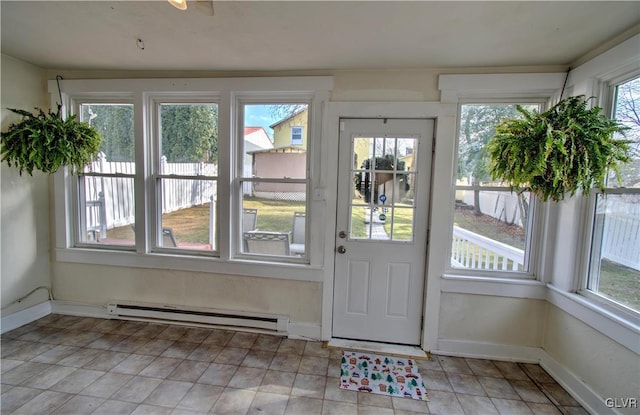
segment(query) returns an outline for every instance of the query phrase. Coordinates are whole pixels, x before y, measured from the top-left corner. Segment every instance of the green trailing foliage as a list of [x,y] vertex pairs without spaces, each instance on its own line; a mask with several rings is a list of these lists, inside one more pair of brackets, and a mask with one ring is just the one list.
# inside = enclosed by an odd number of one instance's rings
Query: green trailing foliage
[[7,161],[9,166],[16,165],[21,175],[24,170],[31,176],[34,169],[50,174],[56,172],[60,167],[68,166],[72,174],[82,171],[85,165],[94,160],[100,149],[102,138],[98,132],[87,123],[76,120],[76,115],[70,115],[64,120],[61,115],[61,107],[57,112],[45,111],[36,108],[37,113],[33,114],[27,111],[7,108],[11,111],[22,116],[22,120],[9,126],[7,132],[2,132],[0,152],[2,156],[2,161]]
[[524,118],[507,118],[495,127],[495,135],[486,146],[491,160],[489,169],[493,179],[506,181],[513,191],[529,191],[544,201],[550,200],[561,201],[567,193],[572,196],[579,190],[587,195],[594,186],[604,189],[607,171],[615,171],[618,178],[618,166],[631,160],[630,153],[632,141],[614,138],[614,134],[624,132],[627,128],[604,116],[600,107],[587,108],[588,100],[583,95],[564,99],[545,112],[529,111],[519,106],[517,108]]

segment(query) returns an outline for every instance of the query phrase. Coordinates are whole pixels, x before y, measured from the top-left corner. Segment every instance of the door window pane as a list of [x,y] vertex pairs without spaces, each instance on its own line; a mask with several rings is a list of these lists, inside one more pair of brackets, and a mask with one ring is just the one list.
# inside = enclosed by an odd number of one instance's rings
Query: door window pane
[[352,138],[353,180],[351,209],[350,238],[355,239],[388,240],[407,242],[413,241],[414,211],[414,185],[416,174],[411,172],[415,172],[417,140],[412,138],[382,137],[357,137]]

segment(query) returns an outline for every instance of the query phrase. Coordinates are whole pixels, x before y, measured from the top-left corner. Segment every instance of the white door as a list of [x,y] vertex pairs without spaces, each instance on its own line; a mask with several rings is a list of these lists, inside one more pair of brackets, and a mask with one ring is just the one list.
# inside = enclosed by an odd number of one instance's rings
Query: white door
[[332,337],[402,344],[419,345],[421,334],[424,287],[433,131],[433,120],[399,119],[342,119],[340,124],[338,201],[333,319]]

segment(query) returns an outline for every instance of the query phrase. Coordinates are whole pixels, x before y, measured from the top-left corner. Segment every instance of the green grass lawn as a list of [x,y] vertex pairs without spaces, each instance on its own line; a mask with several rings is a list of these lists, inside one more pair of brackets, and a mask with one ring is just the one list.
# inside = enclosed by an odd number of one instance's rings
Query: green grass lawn
[[633,269],[605,259],[601,260],[599,292],[627,306],[640,310],[640,271]]

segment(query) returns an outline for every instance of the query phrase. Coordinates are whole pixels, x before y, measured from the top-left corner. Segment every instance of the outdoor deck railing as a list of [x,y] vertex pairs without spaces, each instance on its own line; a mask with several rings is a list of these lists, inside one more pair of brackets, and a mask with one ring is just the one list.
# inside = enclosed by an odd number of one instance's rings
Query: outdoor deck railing
[[452,252],[451,260],[454,265],[460,267],[476,269],[516,271],[524,269],[524,251],[456,226],[454,226]]

